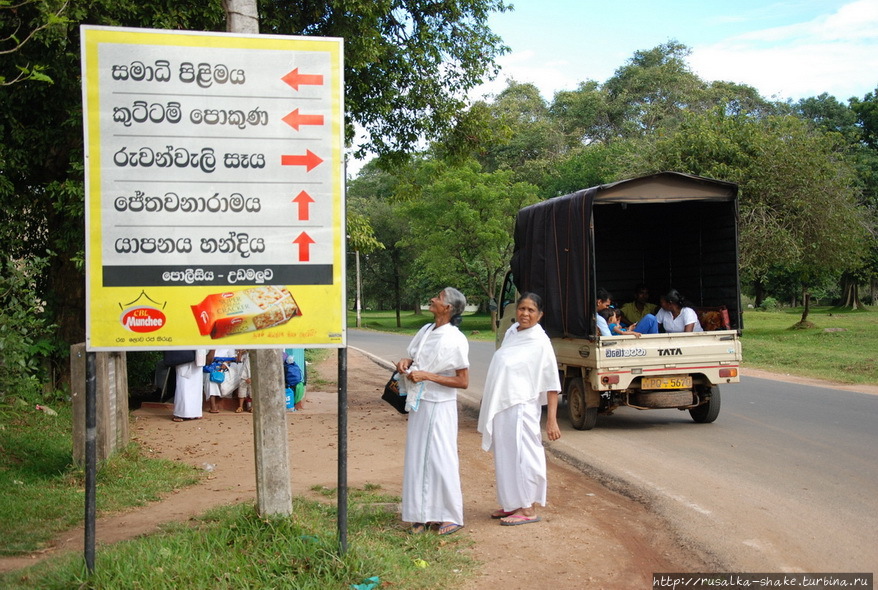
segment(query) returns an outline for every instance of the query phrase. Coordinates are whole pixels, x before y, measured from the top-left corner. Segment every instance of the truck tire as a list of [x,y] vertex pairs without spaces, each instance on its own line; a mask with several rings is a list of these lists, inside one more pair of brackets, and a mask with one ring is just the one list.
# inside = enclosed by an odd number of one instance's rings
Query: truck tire
[[588,396],[586,389],[587,386],[581,377],[577,377],[567,381],[565,394],[567,398],[568,411],[571,424],[576,430],[591,430],[596,424],[598,406],[589,407],[587,403]]
[[[720,410],[721,402],[720,390],[718,386],[713,386],[709,388],[710,398],[708,402],[689,410],[690,415],[696,423],[713,423],[717,418]],[[705,393],[704,388],[699,392],[703,395]]]

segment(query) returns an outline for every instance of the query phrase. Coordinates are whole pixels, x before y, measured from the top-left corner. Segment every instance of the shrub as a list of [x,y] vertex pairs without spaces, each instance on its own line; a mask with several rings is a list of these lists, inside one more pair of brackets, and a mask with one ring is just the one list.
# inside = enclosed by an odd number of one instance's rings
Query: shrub
[[49,263],[46,258],[33,258],[17,260],[5,256],[0,259],[0,402],[12,394],[28,402],[42,402],[47,397],[53,397],[56,392],[43,393],[43,383],[51,383],[50,374],[51,361],[59,352],[53,338],[54,326],[49,322],[44,303],[37,290],[37,281]]

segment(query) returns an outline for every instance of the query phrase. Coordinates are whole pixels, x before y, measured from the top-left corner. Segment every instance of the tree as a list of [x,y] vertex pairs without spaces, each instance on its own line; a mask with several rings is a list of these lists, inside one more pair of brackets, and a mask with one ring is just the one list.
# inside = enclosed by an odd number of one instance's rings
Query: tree
[[773,268],[783,267],[794,271],[804,289],[828,276],[840,277],[843,270],[858,267],[865,253],[867,220],[857,201],[857,189],[853,171],[842,150],[843,145],[838,134],[819,132],[799,118],[791,116],[750,117],[742,115],[730,116],[718,109],[710,113],[688,115],[676,133],[647,145],[639,152],[640,162],[630,173],[642,173],[663,170],[675,170],[739,183],[740,190],[741,267],[744,274],[760,288]]
[[47,63],[35,63],[23,61],[16,63],[12,63],[13,54],[20,53],[25,44],[45,42],[64,28],[67,21],[64,14],[68,4],[67,0],[22,0],[15,4],[8,2],[0,2],[0,56],[9,56],[10,60],[0,71],[0,86],[7,86],[28,81],[52,82],[51,78],[45,73],[48,68]]
[[371,151],[395,161],[412,151],[423,137],[435,137],[450,127],[458,113],[465,108],[467,92],[497,75],[498,69],[495,60],[508,50],[487,25],[488,15],[509,9],[501,0],[336,0],[288,2],[261,0],[259,4],[262,33],[296,34],[345,38],[345,88],[349,140],[353,140],[355,123],[364,129],[368,140],[357,149],[357,158]]
[[[404,307],[419,310],[418,294],[411,293],[406,284],[414,265],[415,253],[404,242],[410,231],[410,223],[403,210],[403,205],[395,201],[394,197],[401,178],[409,168],[404,166],[396,175],[381,169],[376,162],[370,162],[361,171],[357,178],[350,182],[348,189],[348,210],[367,219],[376,240],[381,244],[381,248],[372,249],[361,257],[363,301],[366,306],[381,309],[394,309],[396,313],[397,327],[401,327],[401,312]],[[354,283],[349,277],[348,284]]]
[[602,88],[606,95],[609,123],[609,132],[616,137],[639,137],[649,135],[661,127],[666,130],[671,129],[687,109],[702,102],[706,88],[705,83],[692,72],[685,61],[690,52],[689,47],[672,40],[647,51],[637,51],[627,64],[616,70],[614,76],[607,80]]
[[495,301],[512,253],[514,221],[519,209],[537,201],[536,187],[527,183],[515,182],[511,171],[484,172],[477,162],[471,161],[460,166],[449,167],[437,162],[427,162],[421,172],[428,179],[406,209],[411,220],[412,232],[407,241],[419,251],[417,262],[431,282],[435,290],[449,284],[459,287],[462,276],[470,280],[468,287],[479,290],[476,295],[471,292],[469,298],[475,301]]

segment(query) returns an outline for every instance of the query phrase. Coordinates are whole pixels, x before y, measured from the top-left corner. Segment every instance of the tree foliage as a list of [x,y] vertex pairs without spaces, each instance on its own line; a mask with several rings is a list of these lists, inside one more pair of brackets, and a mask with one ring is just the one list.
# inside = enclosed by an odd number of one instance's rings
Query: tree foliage
[[295,34],[340,37],[345,38],[345,97],[348,116],[348,140],[354,139],[354,123],[364,128],[369,141],[357,150],[358,158],[369,150],[395,160],[413,150],[423,138],[437,135],[449,127],[466,103],[466,92],[497,75],[496,58],[507,51],[500,38],[489,30],[487,20],[490,13],[508,10],[501,0],[337,0],[285,2],[261,0],[259,4],[262,33]]
[[50,42],[53,36],[63,34],[64,28],[68,21],[64,15],[69,0],[21,0],[15,3],[7,1],[0,2],[0,57],[4,57],[0,71],[0,87],[30,81],[47,82],[51,83],[51,78],[45,73],[49,65],[44,62],[29,62],[23,56],[23,48],[29,44],[44,44]]
[[717,109],[711,113],[688,115],[677,133],[651,143],[642,151],[640,167],[631,173],[668,169],[736,182],[740,186],[741,234],[741,265],[747,276],[757,282],[764,282],[770,272],[778,268],[790,269],[805,286],[818,283],[826,276],[840,277],[843,271],[861,265],[865,253],[867,220],[858,205],[853,170],[845,159],[839,135],[820,133],[800,118],[788,116],[751,117],[743,115],[730,116]]
[[515,181],[513,173],[507,170],[484,172],[478,162],[470,161],[462,165],[451,167],[435,162],[427,162],[420,172],[423,180],[406,207],[412,230],[407,240],[418,252],[417,263],[435,290],[449,284],[468,291],[468,298],[478,303],[494,300],[500,287],[512,253],[514,220],[518,209],[537,201],[536,186]]

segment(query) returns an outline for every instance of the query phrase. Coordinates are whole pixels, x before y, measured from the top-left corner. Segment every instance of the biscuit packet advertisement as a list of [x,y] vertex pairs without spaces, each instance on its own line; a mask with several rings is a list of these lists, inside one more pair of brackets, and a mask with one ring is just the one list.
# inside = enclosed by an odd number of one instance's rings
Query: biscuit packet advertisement
[[209,295],[200,303],[191,307],[201,335],[209,335],[212,339],[274,327],[285,323],[294,317],[303,315],[292,295],[284,286],[260,286],[239,291],[218,293]]

